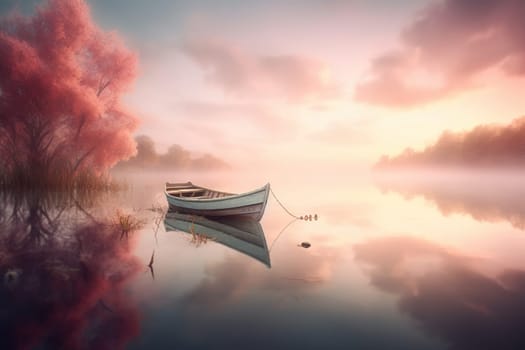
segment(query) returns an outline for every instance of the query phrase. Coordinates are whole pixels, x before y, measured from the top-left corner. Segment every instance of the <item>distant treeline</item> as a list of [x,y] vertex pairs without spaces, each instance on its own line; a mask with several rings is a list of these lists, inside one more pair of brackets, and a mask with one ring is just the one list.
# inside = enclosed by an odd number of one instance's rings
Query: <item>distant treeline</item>
[[228,164],[222,160],[210,154],[205,154],[198,156],[194,155],[192,152],[177,144],[174,144],[169,147],[166,153],[157,153],[154,142],[151,137],[144,135],[140,135],[135,138],[137,145],[137,155],[126,161],[123,161],[117,164],[116,169],[141,168],[147,167],[152,168],[178,169],[195,170],[208,170],[229,168]]
[[442,133],[437,142],[421,151],[415,151],[409,148],[399,155],[391,157],[384,154],[374,167],[381,169],[390,169],[408,167],[495,167],[516,168],[525,166],[525,116],[512,121],[509,125],[504,126],[494,125],[480,125],[469,131],[461,133],[446,131]]

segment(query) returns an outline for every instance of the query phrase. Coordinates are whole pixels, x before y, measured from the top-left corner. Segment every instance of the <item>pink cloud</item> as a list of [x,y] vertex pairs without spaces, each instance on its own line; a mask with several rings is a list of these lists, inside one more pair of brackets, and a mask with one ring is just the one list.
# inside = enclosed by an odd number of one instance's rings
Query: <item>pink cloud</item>
[[184,44],[182,49],[186,54],[206,71],[208,80],[217,85],[229,93],[244,96],[248,94],[261,97],[282,98],[294,102],[312,99],[332,98],[340,94],[339,86],[330,76],[328,67],[318,60],[303,56],[295,55],[263,55],[251,53],[224,42],[211,39],[189,39]]
[[181,117],[179,127],[184,130],[184,135],[179,136],[179,143],[189,145],[200,139],[198,147],[202,150],[213,149],[220,149],[223,158],[232,161],[237,157],[230,153],[239,153],[239,144],[243,145],[243,153],[260,152],[260,147],[268,143],[269,139],[275,142],[286,141],[290,136],[290,132],[300,127],[299,122],[270,104],[246,102],[216,102],[192,100],[178,102],[175,106],[175,114]]
[[[371,61],[370,76],[358,84],[355,91],[355,99],[374,104],[402,107],[425,103],[442,98],[472,87],[477,76],[487,69],[496,68],[509,75],[523,75],[525,71],[525,46],[522,39],[525,32],[525,22],[522,20],[525,14],[525,2],[513,0],[485,0],[481,1],[446,0],[435,2],[423,10],[401,33],[401,46],[399,50],[385,53]],[[418,79],[413,76],[423,71],[427,76]]]
[[325,127],[318,131],[314,132],[310,135],[312,139],[321,143],[336,145],[352,145],[366,143],[370,141],[370,136],[367,132],[367,120],[359,120],[357,121],[336,121],[328,123]]
[[284,130],[288,130],[297,126],[296,122],[279,114],[263,104],[251,103],[221,103],[201,101],[185,101],[178,104],[177,108],[180,112],[189,117],[194,121],[204,121],[208,126],[216,123],[223,125],[226,123],[238,124],[244,122],[253,125],[260,132],[268,132],[274,135]]

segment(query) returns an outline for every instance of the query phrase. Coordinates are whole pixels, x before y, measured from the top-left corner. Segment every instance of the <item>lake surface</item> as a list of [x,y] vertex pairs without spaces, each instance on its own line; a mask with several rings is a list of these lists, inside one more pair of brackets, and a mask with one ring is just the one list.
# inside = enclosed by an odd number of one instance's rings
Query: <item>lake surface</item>
[[[165,231],[163,213],[149,209],[167,205],[162,194],[164,181],[190,181],[228,191],[246,191],[265,184],[261,174],[240,179],[228,174],[201,174],[129,176],[127,189],[118,193],[67,197],[57,194],[3,194],[0,203],[0,270],[2,282],[0,289],[0,349],[50,349],[54,348],[135,349],[177,348],[190,349],[525,349],[525,255],[525,183],[519,179],[461,176],[453,178],[383,178],[364,173],[352,177],[333,175],[329,177],[304,174],[271,180],[274,192],[287,208],[296,215],[319,214],[319,221],[294,221],[271,196],[261,225],[268,250],[268,263],[229,246],[182,231]],[[126,234],[117,223],[117,211],[122,218],[130,215],[144,224],[140,230]],[[147,268],[154,251],[153,270]],[[299,247],[303,241],[312,244],[309,248]]]

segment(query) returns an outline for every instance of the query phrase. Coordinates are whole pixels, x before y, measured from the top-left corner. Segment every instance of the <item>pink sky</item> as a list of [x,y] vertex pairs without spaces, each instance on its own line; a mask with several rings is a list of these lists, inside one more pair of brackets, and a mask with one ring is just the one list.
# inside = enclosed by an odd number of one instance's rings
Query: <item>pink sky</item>
[[[523,41],[525,5],[513,0],[372,1],[356,0],[340,1],[240,2],[230,1],[176,2],[161,0],[146,6],[142,1],[115,1],[110,4],[99,0],[89,0],[94,20],[105,28],[117,31],[132,49],[138,51],[140,63],[139,76],[133,92],[125,99],[143,121],[137,133],[152,136],[161,152],[175,142],[192,151],[217,155],[235,166],[245,164],[290,165],[307,163],[324,167],[355,166],[369,167],[383,154],[395,155],[407,147],[420,149],[434,142],[444,130],[463,131],[485,123],[506,124],[523,114],[525,101],[520,95],[525,64]],[[35,1],[10,0],[24,9]]]
[[219,153],[232,163],[244,163],[256,154],[256,159],[279,163],[290,159],[327,165],[336,164],[366,165],[374,162],[381,154],[396,154],[406,147],[420,148],[431,143],[446,129],[462,131],[484,123],[507,123],[522,114],[525,101],[518,96],[521,84],[521,48],[513,40],[518,38],[519,23],[511,24],[513,13],[524,11],[511,1],[467,7],[460,1],[406,2],[395,9],[389,9],[387,4],[341,1],[336,6],[272,8],[244,13],[242,18],[229,14],[200,11],[189,12],[183,19],[182,31],[174,36],[171,47],[150,46],[141,52],[142,72],[135,91],[129,100],[146,118],[140,131],[154,136],[161,148],[175,141],[197,151]]

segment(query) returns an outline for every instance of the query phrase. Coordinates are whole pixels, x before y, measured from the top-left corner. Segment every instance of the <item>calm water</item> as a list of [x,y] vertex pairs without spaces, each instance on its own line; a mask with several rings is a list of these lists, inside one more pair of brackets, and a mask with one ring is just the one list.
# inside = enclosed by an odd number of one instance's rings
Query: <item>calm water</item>
[[[261,225],[269,251],[269,263],[212,240],[200,240],[190,233],[165,230],[163,215],[146,209],[166,204],[161,192],[164,180],[190,180],[226,190],[248,190],[264,184],[263,179],[205,175],[177,178],[160,174],[128,179],[129,189],[117,195],[81,196],[69,198],[55,194],[3,195],[0,202],[0,268],[2,283],[0,290],[0,349],[94,348],[99,349],[127,348],[136,349],[173,348],[190,349],[524,349],[525,339],[522,330],[525,319],[525,183],[518,178],[473,180],[470,176],[451,179],[378,179],[365,175],[348,178],[306,176],[272,181],[274,191],[287,207],[299,215],[319,213],[320,220],[312,222],[294,221],[283,231],[291,219],[271,197]],[[142,221],[145,227],[127,236],[116,223],[116,211]],[[154,251],[153,271],[147,267]],[[308,249],[297,246],[302,242],[312,243]]]

